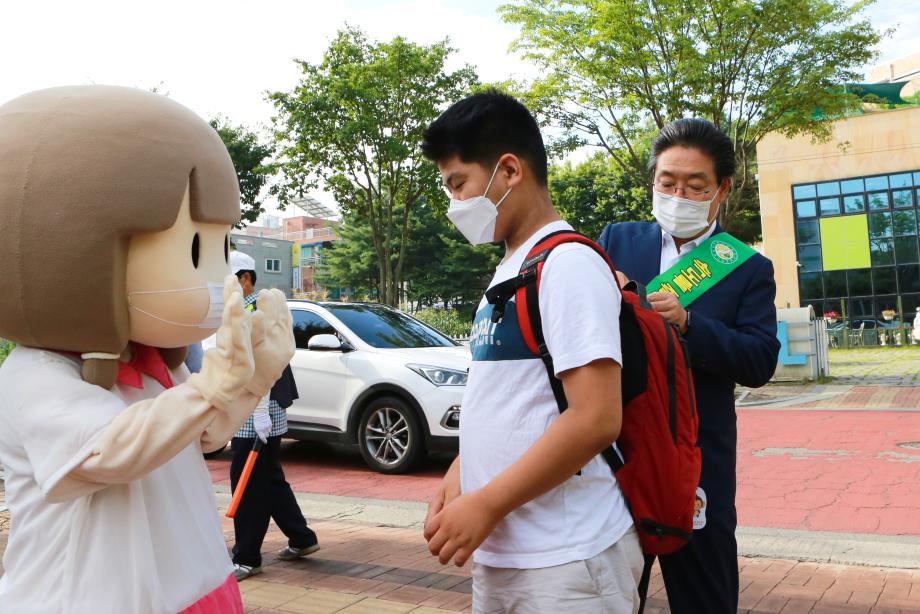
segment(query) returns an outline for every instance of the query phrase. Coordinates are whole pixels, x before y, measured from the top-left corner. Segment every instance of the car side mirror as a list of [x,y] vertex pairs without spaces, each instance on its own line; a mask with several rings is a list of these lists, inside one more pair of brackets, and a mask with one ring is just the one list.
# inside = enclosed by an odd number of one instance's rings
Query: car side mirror
[[330,334],[322,334],[311,337],[308,343],[308,349],[314,351],[345,351],[345,345],[337,336]]

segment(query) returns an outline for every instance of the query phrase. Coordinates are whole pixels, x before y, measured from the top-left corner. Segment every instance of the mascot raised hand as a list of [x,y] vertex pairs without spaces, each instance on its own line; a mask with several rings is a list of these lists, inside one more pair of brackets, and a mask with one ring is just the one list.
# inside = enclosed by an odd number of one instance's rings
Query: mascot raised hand
[[[5,282],[0,298],[0,336],[19,344],[0,368],[0,462],[5,470],[6,501],[12,518],[0,587],[0,613],[19,614],[114,612],[129,614],[234,613],[243,611],[202,454],[224,445],[268,392],[294,353],[290,313],[280,291],[262,291],[255,314],[244,311],[240,286],[228,267],[228,232],[240,216],[238,182],[229,156],[217,133],[194,113],[165,97],[135,89],[101,86],[47,88],[0,105],[0,264]],[[187,346],[216,332],[218,346],[205,354],[201,372],[190,376],[182,363]]]

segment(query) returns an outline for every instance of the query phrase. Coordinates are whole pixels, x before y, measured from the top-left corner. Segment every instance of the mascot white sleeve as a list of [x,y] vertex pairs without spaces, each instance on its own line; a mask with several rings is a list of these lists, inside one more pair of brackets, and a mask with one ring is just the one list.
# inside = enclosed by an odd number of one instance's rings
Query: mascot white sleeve
[[[0,586],[0,612],[14,614],[113,612],[138,614],[235,613],[242,609],[202,453],[223,445],[246,419],[292,357],[294,345],[289,312],[280,291],[262,291],[255,315],[244,311],[239,283],[228,271],[228,232],[240,216],[238,183],[229,155],[215,131],[192,111],[162,96],[127,88],[86,86],[47,89],[22,96],[0,107],[0,256],[5,284],[0,296],[0,336],[19,343],[0,369],[0,462],[5,467],[6,497],[12,520]],[[218,345],[205,355],[201,373],[190,376],[182,363],[186,346],[216,332]]]

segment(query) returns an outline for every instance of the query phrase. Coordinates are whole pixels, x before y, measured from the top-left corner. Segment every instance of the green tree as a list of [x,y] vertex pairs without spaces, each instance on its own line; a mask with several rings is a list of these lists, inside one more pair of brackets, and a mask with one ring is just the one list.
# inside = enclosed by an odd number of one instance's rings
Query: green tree
[[0,366],[16,345],[13,342],[0,338]]
[[245,222],[254,223],[264,211],[263,201],[260,197],[265,187],[275,172],[271,160],[273,151],[271,146],[260,142],[258,135],[242,125],[235,125],[226,118],[219,115],[209,122],[218,133],[226,147],[236,170],[240,188],[242,207],[241,224]]
[[397,304],[409,239],[410,215],[420,202],[441,198],[437,169],[422,157],[418,145],[424,130],[446,105],[464,96],[476,82],[475,72],[468,65],[450,73],[444,68],[451,51],[446,41],[430,45],[416,45],[401,37],[383,43],[370,41],[359,29],[347,28],[338,33],[319,64],[297,61],[303,75],[293,91],[269,94],[278,112],[275,124],[283,179],[276,192],[282,205],[322,182],[344,211],[369,224],[379,274],[378,289],[380,300],[392,305]]
[[552,200],[561,216],[579,232],[596,239],[608,222],[651,220],[651,203],[644,185],[636,181],[634,176],[620,168],[616,162],[604,152],[597,152],[594,156],[579,164],[565,163],[551,166],[549,172],[549,190]]
[[412,240],[406,256],[406,279],[408,283],[408,299],[420,305],[433,306],[439,303],[446,307],[465,306],[478,301],[484,292],[500,258],[501,249],[494,245],[473,246],[459,233],[442,212],[437,211],[426,202],[420,204],[411,221]]
[[[873,58],[872,48],[882,36],[861,13],[873,0],[579,0],[518,0],[499,9],[506,20],[522,27],[517,47],[542,68],[544,77],[532,85],[531,100],[569,134],[577,134],[581,142],[604,147],[620,168],[649,184],[641,149],[650,125],[657,130],[674,119],[689,116],[708,118],[730,136],[735,146],[738,165],[734,191],[720,215],[727,228],[744,209],[757,206],[757,200],[744,197],[755,172],[756,144],[769,132],[778,131],[789,136],[805,133],[820,139],[830,136],[830,117],[841,114],[854,99],[835,85],[857,79],[856,69]],[[812,113],[820,106],[826,119],[815,120]]]
[[369,223],[352,214],[346,214],[336,230],[340,239],[331,243],[331,245],[320,250],[322,260],[316,271],[316,282],[327,288],[351,288],[356,295],[372,296],[378,288],[379,272],[373,246],[372,232]]
[[[409,239],[404,258],[404,278],[407,293],[399,297],[422,306],[442,305],[446,307],[468,304],[479,299],[484,291],[499,259],[499,249],[492,245],[472,247],[447,220],[443,213],[434,211],[426,202],[421,202],[410,214]],[[373,295],[376,290],[379,273],[370,225],[357,216],[351,214],[346,216],[339,231],[341,238],[323,251],[323,262],[317,280],[326,287],[350,287],[361,293]],[[391,258],[396,259],[399,246],[393,245]]]

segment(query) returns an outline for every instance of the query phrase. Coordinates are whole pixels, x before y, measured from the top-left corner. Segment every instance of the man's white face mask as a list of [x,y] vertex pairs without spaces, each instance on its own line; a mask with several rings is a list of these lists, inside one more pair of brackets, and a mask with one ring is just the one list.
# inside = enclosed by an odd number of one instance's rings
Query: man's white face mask
[[496,164],[491,177],[483,195],[469,198],[464,200],[450,199],[450,205],[447,213],[447,217],[472,245],[477,245],[494,242],[495,228],[498,213],[497,209],[511,191],[510,187],[497,203],[493,203],[487,195],[500,165]]
[[660,225],[662,230],[674,237],[686,239],[694,237],[708,228],[711,223],[709,212],[711,204],[720,195],[718,190],[711,200],[703,201],[697,201],[663,193],[653,189],[653,215]]

